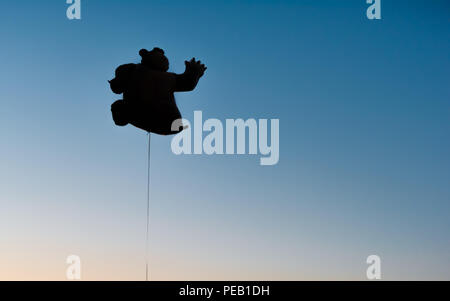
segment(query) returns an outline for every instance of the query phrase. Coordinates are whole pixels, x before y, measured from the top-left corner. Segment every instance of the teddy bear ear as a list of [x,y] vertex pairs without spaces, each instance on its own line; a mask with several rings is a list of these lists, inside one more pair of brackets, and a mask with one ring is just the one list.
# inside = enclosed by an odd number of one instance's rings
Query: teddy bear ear
[[142,57],[145,56],[148,52],[146,49],[142,49],[139,51],[139,55]]
[[158,47],[154,47],[152,51],[153,51],[160,52],[158,53],[164,54],[164,51],[160,48]]

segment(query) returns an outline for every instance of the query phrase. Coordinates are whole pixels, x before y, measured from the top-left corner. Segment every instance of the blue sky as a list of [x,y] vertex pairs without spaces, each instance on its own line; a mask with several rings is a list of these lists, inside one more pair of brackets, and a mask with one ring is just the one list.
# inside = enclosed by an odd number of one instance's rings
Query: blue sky
[[274,166],[259,166],[259,156],[175,156],[170,149],[170,137],[152,136],[150,257],[152,280],[327,279],[365,279],[367,255],[378,254],[382,259],[383,279],[450,279],[450,233],[449,102],[450,4],[446,1],[382,1],[382,20],[368,21],[365,1],[146,1],[82,1],[82,20],[66,19],[66,2],[62,1],[3,1],[0,6],[2,108],[0,112],[0,247],[2,251],[0,279],[65,279],[65,258],[72,253],[81,256],[84,279],[144,279],[147,134],[131,126],[115,127],[108,106],[121,96],[113,95],[107,84],[119,64],[139,61],[138,49],[159,46],[166,51],[173,72],[184,72],[184,60],[195,56],[209,67],[195,91],[175,96],[184,118],[192,120],[194,110],[202,110],[204,118],[280,118],[280,162]]

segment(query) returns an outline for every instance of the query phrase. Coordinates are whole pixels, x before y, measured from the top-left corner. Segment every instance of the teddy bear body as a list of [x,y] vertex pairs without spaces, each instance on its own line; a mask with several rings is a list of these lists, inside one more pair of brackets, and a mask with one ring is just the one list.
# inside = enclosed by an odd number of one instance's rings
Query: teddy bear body
[[200,62],[193,59],[189,62],[185,61],[186,67],[186,71],[182,74],[178,74],[167,72],[168,68],[168,61],[162,50],[158,48],[154,48],[151,52],[144,49],[139,52],[142,58],[141,64],[128,64],[119,66],[116,70],[116,78],[110,81],[111,88],[113,92],[118,94],[123,93],[123,99],[119,100],[112,104],[111,108],[114,120],[117,125],[123,126],[129,123],[148,132],[164,135],[176,134],[183,129],[181,125],[172,131],[172,125],[175,120],[181,120],[181,115],[175,101],[174,92],[179,92],[190,91],[194,89],[199,79],[207,68]]

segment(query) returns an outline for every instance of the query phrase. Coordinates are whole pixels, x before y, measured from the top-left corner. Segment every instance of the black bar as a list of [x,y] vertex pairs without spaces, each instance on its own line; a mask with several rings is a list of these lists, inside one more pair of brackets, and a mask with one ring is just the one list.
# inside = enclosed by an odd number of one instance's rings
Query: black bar
[[412,296],[416,298],[420,296],[428,299],[432,295],[445,296],[448,291],[448,282],[400,282],[378,281],[342,282],[260,281],[190,281],[186,282],[182,281],[120,282],[104,282],[67,281],[63,282],[0,282],[0,291],[3,297],[10,293],[17,297],[24,295],[36,297],[58,297],[62,298],[71,297],[77,297],[83,300],[98,297],[104,298],[109,296],[129,299],[154,300],[171,300],[171,298],[197,300],[217,300],[234,299],[245,300],[249,299],[256,300],[315,300],[315,298],[355,298],[362,300],[375,298],[379,300],[390,299],[393,294],[404,297]]

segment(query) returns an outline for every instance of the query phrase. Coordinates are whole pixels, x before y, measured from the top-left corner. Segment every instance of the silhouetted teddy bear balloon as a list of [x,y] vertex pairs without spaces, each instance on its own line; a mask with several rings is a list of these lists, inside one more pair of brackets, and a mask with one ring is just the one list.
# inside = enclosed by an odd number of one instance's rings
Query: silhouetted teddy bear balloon
[[111,106],[112,116],[116,125],[124,126],[129,123],[141,129],[158,134],[165,135],[175,134],[183,130],[182,125],[177,126],[175,131],[172,131],[172,122],[178,119],[181,119],[181,115],[176,104],[173,92],[192,91],[196,86],[199,79],[207,68],[200,61],[196,61],[194,57],[189,61],[185,61],[186,68],[184,74],[178,74],[167,72],[169,66],[169,62],[162,49],[155,48],[150,51],[142,49],[138,52],[142,59],[140,64],[127,64],[119,66],[115,71],[115,78],[109,81],[112,91],[117,94],[123,93],[123,99],[115,101]]

